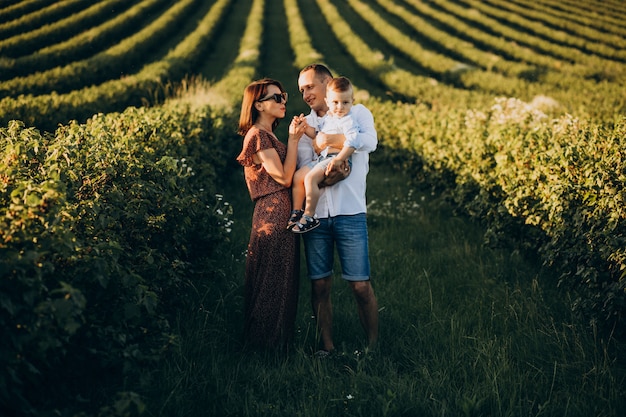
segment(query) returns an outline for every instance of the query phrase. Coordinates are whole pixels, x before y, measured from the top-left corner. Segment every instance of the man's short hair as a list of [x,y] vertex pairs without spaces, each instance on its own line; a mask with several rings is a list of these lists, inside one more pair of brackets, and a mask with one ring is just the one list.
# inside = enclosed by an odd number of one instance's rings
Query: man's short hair
[[300,73],[301,74],[310,70],[314,71],[317,78],[321,80],[322,80],[328,77],[333,79],[333,76],[330,70],[325,65],[317,63],[312,64],[308,65],[301,70]]

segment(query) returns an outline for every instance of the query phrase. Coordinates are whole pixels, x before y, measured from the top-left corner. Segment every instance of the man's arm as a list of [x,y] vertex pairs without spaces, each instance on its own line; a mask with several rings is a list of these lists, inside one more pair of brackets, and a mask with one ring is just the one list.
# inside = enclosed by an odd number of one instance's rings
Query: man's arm
[[377,148],[378,140],[373,116],[370,110],[361,104],[356,104],[352,110],[352,117],[354,118],[354,122],[359,126],[359,131],[354,142],[348,144],[356,149],[356,152],[372,152]]
[[322,149],[329,147],[337,149],[341,149],[345,140],[345,136],[342,134],[329,134],[322,132],[318,132],[316,136],[314,141],[317,148]]

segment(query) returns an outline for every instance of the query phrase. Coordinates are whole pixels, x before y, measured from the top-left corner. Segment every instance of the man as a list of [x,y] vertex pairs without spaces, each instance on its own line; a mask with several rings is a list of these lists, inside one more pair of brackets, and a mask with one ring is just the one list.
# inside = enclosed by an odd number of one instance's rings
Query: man
[[[360,129],[353,144],[355,151],[352,155],[352,170],[347,178],[331,186],[322,188],[315,215],[320,221],[320,226],[303,235],[309,277],[312,284],[312,306],[321,338],[322,349],[315,354],[324,357],[334,350],[332,327],[333,315],[331,297],[333,257],[336,244],[342,270],[342,278],[349,283],[356,301],[359,318],[367,337],[368,348],[374,348],[378,338],[378,305],[370,280],[369,251],[366,218],[366,178],[369,168],[369,153],[375,150],[377,145],[377,135],[372,114],[367,108],[361,106],[353,115]],[[311,64],[300,71],[298,85],[304,101],[310,106],[311,112],[306,118],[308,124],[318,132],[315,139],[318,150],[330,146],[341,148],[345,139],[344,134],[327,134],[320,132],[328,107],[325,100],[327,83],[333,78],[328,68],[320,64]],[[298,144],[298,167],[305,165],[316,157],[313,145],[313,138],[304,135]]]

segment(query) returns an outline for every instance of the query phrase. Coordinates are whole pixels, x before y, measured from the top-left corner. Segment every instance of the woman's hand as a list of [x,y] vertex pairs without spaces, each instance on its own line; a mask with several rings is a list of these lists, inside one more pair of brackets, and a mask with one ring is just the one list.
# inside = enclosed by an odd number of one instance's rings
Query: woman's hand
[[305,131],[308,126],[306,119],[301,113],[299,116],[294,116],[289,126],[289,133],[290,137],[292,137],[296,139],[300,139],[305,132]]

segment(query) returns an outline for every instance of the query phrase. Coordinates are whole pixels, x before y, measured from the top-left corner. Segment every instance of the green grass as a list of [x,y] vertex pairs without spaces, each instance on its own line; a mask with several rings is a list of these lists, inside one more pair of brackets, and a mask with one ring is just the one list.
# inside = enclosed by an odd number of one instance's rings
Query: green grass
[[554,276],[512,248],[491,249],[483,246],[483,228],[457,215],[438,195],[418,192],[401,173],[386,166],[382,155],[373,154],[368,184],[370,247],[373,285],[379,300],[381,341],[377,350],[363,355],[364,336],[358,321],[354,300],[346,284],[338,277],[334,286],[336,356],[322,360],[311,358],[317,342],[309,304],[309,288],[303,261],[297,339],[288,355],[241,350],[243,254],[249,233],[251,206],[240,171],[233,175],[222,194],[234,207],[231,258],[223,260],[230,276],[216,277],[199,309],[180,314],[178,346],[158,372],[158,384],[148,396],[148,414],[158,416],[475,416],[620,416],[626,409],[623,352],[624,347],[608,336],[599,335],[570,313],[567,295],[555,288]]

